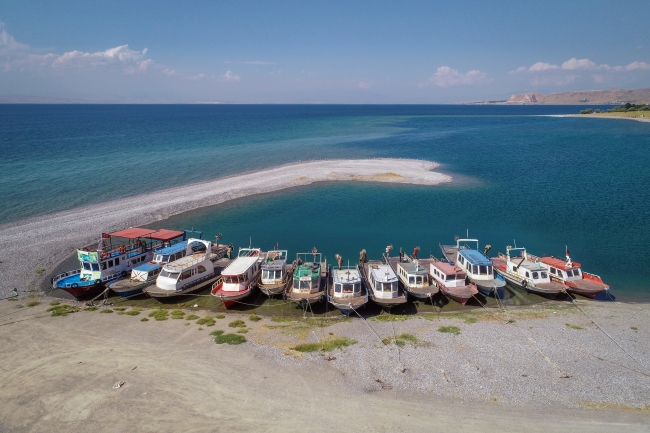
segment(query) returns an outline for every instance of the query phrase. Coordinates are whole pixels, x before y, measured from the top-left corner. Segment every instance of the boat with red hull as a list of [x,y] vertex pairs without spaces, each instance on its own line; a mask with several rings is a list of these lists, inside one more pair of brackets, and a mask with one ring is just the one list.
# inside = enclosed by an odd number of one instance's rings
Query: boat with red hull
[[593,298],[604,292],[609,290],[609,286],[605,284],[600,276],[582,271],[580,263],[572,261],[569,254],[568,248],[566,251],[566,260],[552,256],[543,256],[538,259],[548,269],[552,280],[557,281],[567,286],[567,291],[574,294],[578,294],[586,297]]
[[259,283],[261,272],[261,265],[265,258],[265,254],[259,248],[240,248],[237,258],[221,272],[221,276],[212,286],[211,295],[220,299],[224,304],[228,308],[234,304],[250,296]]
[[466,304],[468,300],[479,293],[478,289],[475,283],[468,281],[466,272],[462,269],[446,261],[439,260],[435,258],[430,258],[429,274],[432,278],[432,280],[437,286],[442,294],[464,305]]

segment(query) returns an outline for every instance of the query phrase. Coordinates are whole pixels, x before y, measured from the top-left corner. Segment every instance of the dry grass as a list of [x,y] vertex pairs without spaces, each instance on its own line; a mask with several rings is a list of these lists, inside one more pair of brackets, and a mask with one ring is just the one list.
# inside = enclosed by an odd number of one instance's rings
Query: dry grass
[[335,338],[326,339],[319,343],[303,343],[293,347],[293,350],[300,352],[314,352],[318,351],[329,352],[335,349],[340,349],[357,343],[357,341],[350,339],[346,337],[333,337]]

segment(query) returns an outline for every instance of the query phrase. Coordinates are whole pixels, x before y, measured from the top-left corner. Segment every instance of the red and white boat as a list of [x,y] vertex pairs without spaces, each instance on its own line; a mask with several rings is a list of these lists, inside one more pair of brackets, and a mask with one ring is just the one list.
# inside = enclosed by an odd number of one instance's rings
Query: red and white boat
[[213,284],[211,292],[213,296],[217,297],[228,307],[235,303],[249,296],[257,286],[259,282],[261,270],[261,265],[265,257],[261,250],[257,248],[240,248],[237,258],[221,272],[221,277]]
[[580,263],[571,261],[570,253],[567,247],[566,252],[566,259],[557,258],[553,256],[546,256],[538,258],[541,263],[548,268],[551,279],[562,283],[566,285],[569,292],[587,297],[592,298],[605,291],[609,290],[609,286],[603,282],[601,278],[597,275],[581,271]]
[[432,258],[430,263],[429,274],[432,278],[432,280],[438,287],[441,293],[454,300],[464,305],[469,299],[478,294],[478,290],[476,284],[472,282],[468,282],[466,271],[447,262]]

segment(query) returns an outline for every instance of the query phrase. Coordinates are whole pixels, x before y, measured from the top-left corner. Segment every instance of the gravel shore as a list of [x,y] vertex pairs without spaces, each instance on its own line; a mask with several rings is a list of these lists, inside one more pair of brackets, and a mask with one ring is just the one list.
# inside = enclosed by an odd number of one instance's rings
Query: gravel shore
[[363,160],[324,160],[295,163],[155,192],[57,213],[0,225],[0,295],[7,294],[13,287],[22,292],[35,289],[42,280],[55,266],[78,248],[98,241],[102,232],[109,232],[133,226],[143,225],[198,208],[214,205],[230,200],[323,181],[353,181],[400,183],[424,185],[436,185],[451,181],[451,176],[431,171],[439,165],[429,161],[401,159],[367,159]]
[[[516,431],[628,432],[647,431],[650,408],[650,363],[648,353],[650,338],[650,305],[579,302],[585,314],[569,303],[553,302],[526,308],[510,308],[507,314],[496,309],[404,318],[396,321],[349,319],[278,319],[229,313],[215,318],[215,325],[199,325],[195,319],[155,321],[146,310],[132,317],[110,306],[112,314],[83,310],[64,317],[50,317],[46,310],[51,299],[40,296],[0,302],[0,343],[4,349],[0,362],[0,431],[288,431],[448,431],[459,432]],[[344,337],[357,342],[344,348],[307,353],[296,350],[298,344]],[[215,343],[209,334],[216,329],[230,334],[242,329],[248,342],[235,346]],[[380,342],[395,335],[405,341],[404,347]],[[228,326],[236,319],[244,322],[244,329]],[[215,314],[202,311],[186,311],[202,316]],[[42,302],[30,308],[28,302]]]

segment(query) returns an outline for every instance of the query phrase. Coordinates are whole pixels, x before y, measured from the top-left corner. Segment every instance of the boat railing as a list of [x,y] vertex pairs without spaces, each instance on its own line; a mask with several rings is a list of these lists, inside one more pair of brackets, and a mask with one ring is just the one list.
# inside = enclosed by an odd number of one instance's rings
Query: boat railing
[[185,260],[187,257],[177,261],[183,260],[183,264],[173,264],[177,262],[166,263],[165,268],[171,271],[182,271],[182,270],[195,265],[204,261],[207,259],[211,259],[210,255],[204,253],[197,256],[199,257],[194,258],[189,262]]
[[188,287],[196,285],[202,282],[214,277],[213,273],[201,277],[195,280],[186,282],[177,289],[177,291],[181,291]]
[[69,276],[76,275],[81,273],[81,269],[77,269],[71,271],[65,272],[56,276],[51,279],[51,283],[54,284],[59,281]]

